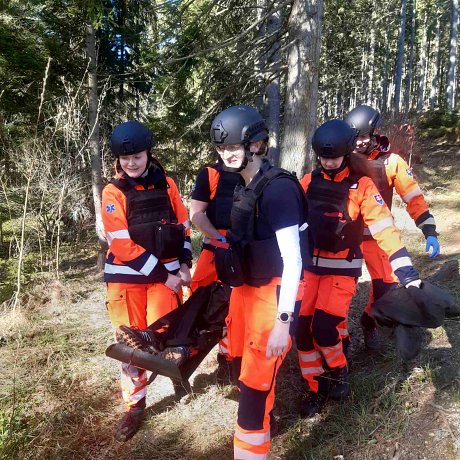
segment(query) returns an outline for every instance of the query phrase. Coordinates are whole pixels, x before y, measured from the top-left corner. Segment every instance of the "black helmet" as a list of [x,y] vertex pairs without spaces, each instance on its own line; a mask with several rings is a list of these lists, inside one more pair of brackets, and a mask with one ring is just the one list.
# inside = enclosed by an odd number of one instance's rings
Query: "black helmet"
[[349,112],[344,121],[353,128],[355,128],[358,132],[358,136],[368,134],[372,136],[375,129],[381,125],[382,119],[380,114],[378,110],[366,105],[359,105]]
[[343,121],[342,120],[334,119],[325,122],[315,131],[312,140],[312,147],[314,151],[319,157],[328,158],[337,158],[342,156],[346,156],[352,153],[354,148],[357,134],[356,130]]
[[132,155],[146,150],[149,152],[155,143],[152,133],[148,128],[138,121],[127,121],[115,127],[110,138],[110,147],[112,154],[116,157],[123,155]]
[[230,107],[223,111],[215,117],[212,123],[210,132],[211,142],[215,145],[247,144],[268,138],[268,130],[264,120],[259,112],[255,108],[245,105],[239,105]]

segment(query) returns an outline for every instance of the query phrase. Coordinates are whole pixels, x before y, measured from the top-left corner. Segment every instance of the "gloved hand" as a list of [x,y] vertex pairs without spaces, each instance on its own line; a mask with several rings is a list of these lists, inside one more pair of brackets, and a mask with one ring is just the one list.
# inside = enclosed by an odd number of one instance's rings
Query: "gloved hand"
[[440,246],[438,240],[435,236],[428,236],[426,240],[426,244],[425,251],[430,253],[430,249],[432,249],[431,254],[428,256],[431,258],[435,258],[440,252]]
[[411,286],[418,288],[420,288],[422,281],[421,279],[418,279],[411,281],[403,286],[406,288],[410,287]]

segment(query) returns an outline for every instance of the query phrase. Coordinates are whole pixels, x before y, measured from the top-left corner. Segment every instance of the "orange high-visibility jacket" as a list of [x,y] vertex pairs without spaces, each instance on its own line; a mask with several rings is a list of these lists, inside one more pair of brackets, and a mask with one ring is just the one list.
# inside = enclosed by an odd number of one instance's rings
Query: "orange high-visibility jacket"
[[[391,212],[384,202],[375,185],[369,177],[363,176],[354,184],[350,188],[347,208],[350,219],[355,220],[361,215],[371,234],[389,257],[393,270],[407,266],[412,266],[409,256],[401,241],[399,230],[395,226]],[[357,277],[361,275],[362,259],[362,251],[357,251],[351,260],[347,260],[349,249],[335,253],[314,248],[313,253],[312,265],[307,266],[307,270],[320,275],[340,275]],[[348,167],[334,176],[334,181],[340,182],[350,175]],[[307,173],[300,182],[306,192],[312,179],[311,173]],[[323,178],[327,180],[332,179],[322,171]]]
[[[107,254],[104,275],[104,282],[133,283],[143,284],[154,283],[165,283],[169,272],[175,273],[180,267],[180,259],[159,260],[131,239],[128,229],[126,195],[113,184],[108,184],[104,189],[102,195],[102,213],[104,228],[109,248]],[[170,177],[166,177],[168,188],[168,194],[173,211],[179,223],[183,224],[186,229],[186,237],[184,245],[184,251],[189,253],[191,258],[190,225],[187,210],[182,201],[176,184]],[[135,190],[143,190],[142,185],[135,185]],[[147,189],[153,189],[155,185],[149,185]]]
[[[430,212],[428,205],[418,184],[413,175],[412,170],[403,158],[397,154],[381,150],[383,149],[377,148],[368,155],[368,161],[374,161],[385,155],[384,166],[388,182],[388,187],[395,190],[407,206],[407,211],[416,224],[422,231],[426,237],[432,235],[436,236],[436,226],[434,218]],[[369,231],[365,230],[365,235],[369,235]],[[380,190],[381,194],[385,195],[384,191]]]

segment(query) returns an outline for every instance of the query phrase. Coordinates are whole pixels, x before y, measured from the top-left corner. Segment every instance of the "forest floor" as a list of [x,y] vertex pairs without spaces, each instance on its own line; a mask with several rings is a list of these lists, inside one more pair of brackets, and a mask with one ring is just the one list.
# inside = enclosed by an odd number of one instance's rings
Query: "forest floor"
[[[236,418],[238,392],[230,385],[217,385],[215,353],[211,352],[191,378],[193,394],[176,401],[170,379],[159,377],[149,388],[147,419],[139,434],[122,445],[113,439],[114,426],[123,411],[118,382],[120,364],[104,356],[105,347],[112,342],[113,331],[105,310],[104,287],[101,274],[94,268],[95,260],[83,251],[62,265],[62,280],[34,285],[15,312],[5,309],[0,315],[0,459],[69,459],[204,460],[232,458],[232,435]],[[300,420],[298,413],[304,387],[301,381],[295,350],[291,351],[281,370],[277,384],[275,411],[280,431],[273,438],[271,459],[297,460],[304,459],[373,459],[408,459],[447,460],[460,458],[460,324],[449,319],[442,328],[427,330],[422,353],[411,364],[403,364],[396,355],[391,334],[382,330],[385,341],[382,354],[372,356],[364,348],[358,320],[366,301],[370,278],[364,275],[360,280],[358,293],[353,302],[350,320],[352,338],[351,361],[351,398],[344,404],[329,403],[324,413],[309,420]],[[424,278],[428,278],[460,298],[460,144],[430,144],[423,146],[423,163],[415,165],[416,176],[425,192],[437,221],[442,254],[431,261],[424,252],[424,239],[396,198],[394,211],[406,244]]]

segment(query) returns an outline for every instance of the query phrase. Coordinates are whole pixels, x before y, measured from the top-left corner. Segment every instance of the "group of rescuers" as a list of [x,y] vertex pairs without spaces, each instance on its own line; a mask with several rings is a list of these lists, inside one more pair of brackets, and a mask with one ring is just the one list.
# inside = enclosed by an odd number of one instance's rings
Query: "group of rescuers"
[[[393,189],[401,196],[410,215],[426,238],[426,251],[434,258],[439,252],[435,221],[406,160],[391,151],[388,139],[376,132],[381,122],[380,112],[366,105],[357,106],[342,120],[328,120],[316,130],[312,139],[312,147],[319,160],[319,167],[298,181],[294,175],[272,166],[265,158],[268,148],[268,132],[264,119],[254,107],[241,105],[228,108],[215,116],[210,129],[211,141],[220,157],[219,161],[199,171],[191,198],[190,219],[204,237],[201,253],[191,278],[192,258],[189,217],[176,185],[153,155],[154,140],[151,131],[138,121],[128,121],[117,126],[111,135],[110,146],[116,161],[114,178],[103,190],[103,222],[109,247],[105,267],[108,312],[114,326],[128,325],[141,331],[182,302],[181,287],[188,286],[193,291],[218,279],[215,263],[215,248],[228,244],[241,267],[231,293],[226,333],[219,345],[218,365],[231,364],[238,379],[239,403],[234,439],[234,459],[265,460],[269,454],[276,375],[295,337],[301,373],[309,388],[300,407],[301,417],[310,417],[320,412],[328,398],[344,401],[349,393],[347,353],[350,342],[347,325],[348,312],[364,259],[372,279],[370,297],[361,319],[366,348],[374,351],[380,343],[371,308],[372,302],[397,285],[420,287],[421,280],[402,241],[390,211]],[[121,385],[123,398],[128,406],[115,431],[116,440],[127,441],[139,429],[146,404],[147,372],[128,364],[122,364]],[[350,166],[355,156],[359,159],[357,169]],[[308,232],[310,250],[304,245]]]

